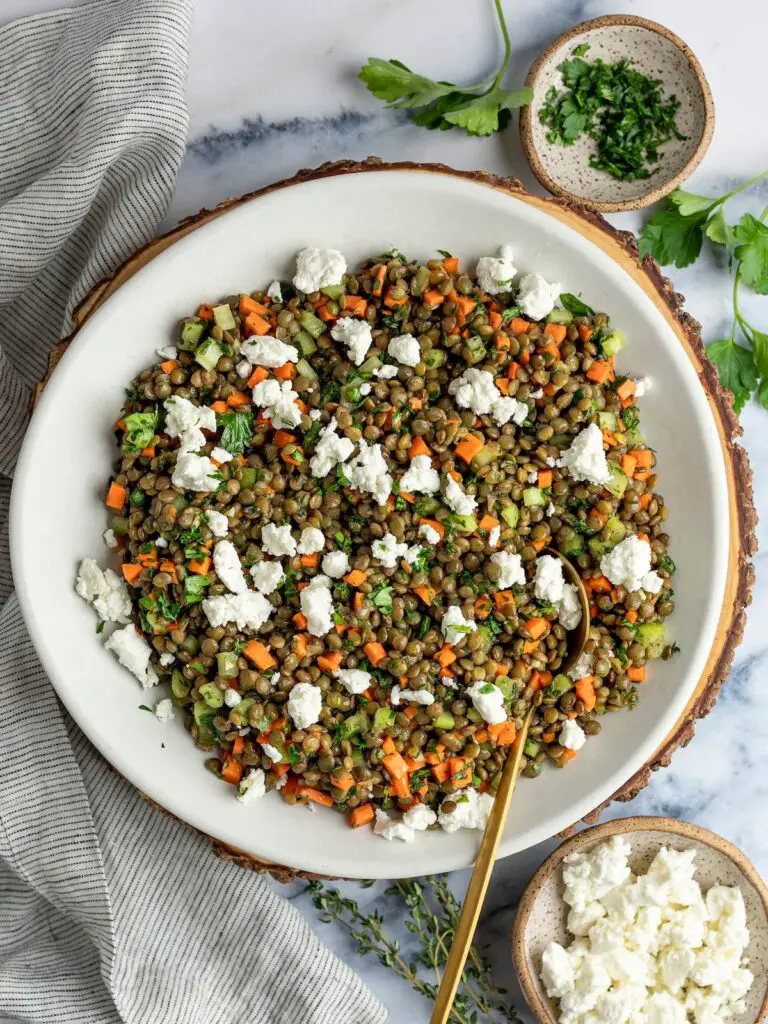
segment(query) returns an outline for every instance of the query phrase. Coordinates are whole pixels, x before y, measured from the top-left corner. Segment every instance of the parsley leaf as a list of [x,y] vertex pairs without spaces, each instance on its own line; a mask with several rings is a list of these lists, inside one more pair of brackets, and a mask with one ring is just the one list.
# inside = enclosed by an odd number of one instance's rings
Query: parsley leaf
[[242,454],[249,443],[253,432],[253,412],[247,409],[246,411],[225,413],[217,417],[217,425],[222,431],[219,445],[233,455]]
[[376,607],[385,614],[391,615],[392,611],[392,587],[384,583],[379,583],[373,591],[371,595],[371,600]]
[[443,120],[452,125],[463,128],[472,136],[488,136],[506,127],[511,117],[511,111],[531,102],[533,95],[532,90],[526,86],[516,90],[506,90],[496,86],[487,93],[461,105],[455,109],[443,114]]
[[513,318],[521,315],[521,311],[519,306],[511,306],[503,310],[501,314],[503,323],[507,325]]
[[759,294],[768,294],[768,227],[750,214],[744,214],[734,229],[734,256],[739,261],[742,280]]
[[639,235],[639,251],[642,258],[649,254],[662,265],[673,264],[681,268],[692,264],[700,254],[703,238],[703,228],[708,214],[707,210],[695,212],[685,216],[673,200],[669,200],[668,205],[656,213],[645,225]]
[[559,305],[575,315],[588,316],[594,315],[594,310],[579,298],[571,293],[562,293],[559,297]]
[[154,406],[150,412],[136,412],[124,417],[125,427],[121,447],[122,451],[127,454],[138,454],[150,445],[154,439],[158,423],[159,415],[158,407]]
[[729,337],[710,343],[706,348],[708,356],[717,368],[720,381],[724,387],[730,389],[734,396],[734,412],[739,413],[757,385],[757,374],[753,352],[749,349],[736,343],[733,338]]
[[205,589],[211,584],[211,580],[207,575],[189,574],[184,578],[184,592],[185,604],[190,605],[201,602],[205,596]]

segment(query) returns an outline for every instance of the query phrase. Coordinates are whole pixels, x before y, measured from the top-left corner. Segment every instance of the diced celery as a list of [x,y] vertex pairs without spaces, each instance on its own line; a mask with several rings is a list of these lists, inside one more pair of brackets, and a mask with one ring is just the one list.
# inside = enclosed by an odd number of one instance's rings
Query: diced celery
[[602,342],[603,353],[609,357],[615,356],[619,351],[623,349],[626,343],[625,335],[619,330],[615,330],[606,338]]
[[436,718],[432,722],[433,727],[445,731],[454,729],[455,721],[454,717],[450,712],[444,711]]
[[540,752],[542,747],[541,743],[529,738],[524,745],[524,754],[530,758],[535,758]]
[[623,522],[616,517],[611,517],[606,523],[600,536],[590,538],[588,542],[589,549],[594,558],[598,559],[611,550],[626,536],[626,528]]
[[364,712],[360,711],[343,720],[340,725],[340,734],[342,739],[347,739],[355,734],[367,731],[369,724],[368,716]]
[[621,498],[625,492],[628,482],[626,475],[620,467],[614,463],[610,463],[609,469],[611,476],[610,480],[604,484],[605,488],[616,498]]
[[449,522],[453,524],[458,531],[464,533],[474,533],[478,528],[476,516],[471,515],[452,514],[449,518]]
[[509,701],[517,699],[520,691],[520,685],[519,681],[515,680],[508,676],[504,675],[496,678],[495,682],[504,695],[505,700]]
[[[271,726],[271,721],[265,712],[263,705],[258,704],[254,697],[245,697],[229,712],[229,720],[231,725],[239,728],[250,724],[258,732],[268,732]],[[259,713],[249,716],[249,709],[255,706]]]
[[545,496],[541,488],[537,487],[528,487],[523,490],[523,502],[526,507],[540,506],[544,506],[546,502]]
[[390,708],[381,707],[376,710],[373,721],[372,732],[379,733],[394,725],[396,716],[396,712]]
[[297,363],[297,370],[300,376],[312,381],[318,380],[318,376],[317,374],[309,363],[305,358],[300,358]]
[[217,659],[218,674],[225,678],[233,678],[239,675],[238,662],[238,655],[233,651],[220,652],[216,655]]
[[305,310],[300,313],[299,317],[299,321],[303,329],[309,333],[313,338],[317,338],[326,331],[326,327],[325,323],[310,312]]
[[257,470],[254,468],[246,466],[240,470],[240,476],[239,480],[241,489],[252,488],[256,480],[257,474]]
[[425,496],[418,499],[419,501],[419,516],[422,517],[433,514],[440,506],[440,501],[432,496]]
[[555,307],[546,318],[547,322],[554,323],[569,325],[573,320],[573,313],[565,308],[559,307]]
[[447,356],[445,349],[441,348],[433,348],[426,353],[423,360],[427,367],[433,369],[440,367],[445,363]]
[[171,503],[178,513],[184,511],[187,507],[189,503],[187,499],[183,495],[179,494],[180,495],[176,495]]
[[466,340],[466,347],[471,354],[470,363],[476,363],[482,361],[485,357],[487,353],[487,349],[481,337],[477,336],[473,336]]
[[491,442],[484,445],[474,457],[472,461],[472,465],[473,471],[486,466],[498,459],[501,453],[500,445]]
[[214,339],[208,338],[200,344],[195,353],[195,361],[208,370],[214,370],[219,360],[225,353],[224,348]]
[[648,658],[653,659],[661,657],[666,644],[666,637],[664,624],[661,622],[652,622],[650,623],[644,623],[638,626],[635,635],[635,640],[644,647]]
[[235,329],[236,325],[233,313],[228,303],[224,303],[213,308],[213,313],[214,321],[218,327],[222,330],[230,331]]
[[645,440],[641,431],[636,428],[633,428],[625,431],[625,435],[627,447],[637,447],[645,445]]
[[323,287],[320,289],[321,293],[334,300],[338,300],[344,292],[344,286],[340,284],[336,285],[332,285]]
[[515,529],[519,520],[519,507],[515,504],[504,505],[501,511],[501,516],[510,527]]
[[213,715],[213,709],[204,701],[195,701],[193,708],[193,714],[194,720],[198,728],[198,743],[202,746],[208,747],[213,745],[217,742],[217,738],[211,726]]
[[224,704],[223,695],[219,687],[212,683],[206,683],[199,687],[199,692],[202,699],[209,708],[219,708]]
[[182,350],[190,351],[194,351],[199,343],[205,327],[204,321],[196,317],[182,319],[179,326],[179,336],[177,342],[177,347]]
[[617,418],[615,413],[609,412],[598,412],[598,424],[601,430],[615,431],[617,427]]
[[567,557],[572,558],[576,557],[584,551],[584,541],[582,536],[578,534],[574,534],[574,536],[565,540],[558,542],[558,550]]
[[493,645],[494,641],[494,635],[490,628],[486,625],[480,624],[476,631],[482,642],[481,645],[481,650],[487,653]]
[[113,516],[110,520],[110,527],[116,536],[121,536],[126,534],[128,530],[128,521],[126,518],[119,516]]
[[364,375],[371,374],[382,365],[382,361],[378,356],[374,355],[364,361],[359,368],[359,373]]
[[365,762],[365,757],[363,751],[358,749],[353,749],[351,756],[352,761],[354,767],[362,766]]
[[185,679],[181,671],[177,669],[174,669],[171,676],[171,689],[173,698],[179,701],[183,701],[188,695],[191,689],[191,683]]
[[565,693],[574,688],[573,680],[568,676],[564,674],[558,674],[548,686],[544,689],[543,693],[544,697],[560,699],[559,698]]
[[299,330],[296,334],[291,337],[291,343],[297,346],[302,356],[307,357],[314,353],[317,349],[317,345],[314,338],[307,332],[303,330]]

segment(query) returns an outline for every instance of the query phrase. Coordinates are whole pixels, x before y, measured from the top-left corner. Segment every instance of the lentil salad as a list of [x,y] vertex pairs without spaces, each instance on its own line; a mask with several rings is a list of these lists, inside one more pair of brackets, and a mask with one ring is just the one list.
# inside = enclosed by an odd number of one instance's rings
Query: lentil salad
[[[655,490],[654,456],[640,432],[637,402],[644,384],[616,373],[614,360],[625,341],[606,316],[532,274],[518,282],[507,246],[480,261],[473,279],[450,254],[419,264],[394,251],[366,262],[356,275],[333,250],[304,250],[293,282],[201,307],[180,323],[177,345],[131,383],[116,432],[122,450],[106,499],[131,603],[132,632],[146,648],[142,682],[170,681],[172,706],[181,710],[197,745],[216,752],[207,765],[247,799],[277,787],[288,803],[314,801],[346,813],[353,827],[373,821],[384,838],[412,839],[415,831],[440,823],[446,830],[482,825],[508,750],[532,702],[538,709],[525,747],[524,774],[533,779],[548,765],[564,768],[609,712],[634,706],[649,660],[672,655],[662,622],[674,609],[664,501]],[[562,577],[543,550],[554,545],[575,565],[590,595],[591,628],[585,654],[568,675],[561,671],[569,630],[579,623]]]

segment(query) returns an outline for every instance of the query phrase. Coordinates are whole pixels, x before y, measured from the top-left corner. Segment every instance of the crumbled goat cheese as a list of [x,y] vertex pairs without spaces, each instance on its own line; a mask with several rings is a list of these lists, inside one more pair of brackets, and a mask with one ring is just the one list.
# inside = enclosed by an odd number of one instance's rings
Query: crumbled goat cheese
[[363,396],[367,396],[371,393],[372,389],[372,384],[368,381],[364,381],[359,387],[360,394]]
[[246,591],[239,594],[220,595],[204,599],[201,606],[211,626],[215,628],[235,622],[239,630],[249,629],[256,632],[269,618],[273,611],[272,605],[262,594],[252,591]]
[[432,461],[429,455],[416,455],[411,460],[409,468],[400,480],[400,491],[408,493],[415,492],[429,494],[437,493],[440,488],[440,475],[432,466]]
[[425,805],[420,803],[415,805],[405,812],[402,819],[404,824],[416,831],[425,831],[433,824],[437,822],[437,815],[435,811]]
[[496,526],[491,529],[488,535],[488,542],[489,546],[493,548],[497,547],[500,541],[500,536],[501,530],[500,526]]
[[206,509],[205,514],[205,518],[208,526],[211,532],[215,537],[220,538],[224,537],[228,533],[229,527],[229,520],[224,514],[214,509]]
[[559,621],[564,630],[573,630],[578,626],[582,618],[582,610],[578,590],[573,584],[565,583],[563,587],[561,599],[556,604]]
[[528,475],[528,483],[532,484],[536,484],[538,480],[538,471],[532,470]]
[[476,277],[481,288],[490,295],[494,295],[511,291],[512,287],[512,279],[517,275],[517,269],[512,262],[513,258],[512,248],[508,245],[502,245],[499,249],[497,257],[484,256],[477,260]]
[[156,353],[163,361],[168,360],[176,360],[178,356],[178,350],[176,346],[167,346],[156,349]]
[[301,411],[296,403],[300,396],[293,390],[291,380],[279,381],[273,378],[269,378],[258,383],[252,390],[252,398],[255,405],[263,409],[266,416],[274,427],[281,429],[296,427],[301,422]]
[[175,657],[173,653],[168,652],[164,652],[160,654],[159,663],[161,667],[168,667],[175,662]]
[[435,528],[428,523],[422,523],[419,528],[419,536],[423,537],[430,545],[438,545],[441,540],[441,535]]
[[224,464],[232,461],[233,455],[223,448],[218,446],[213,448],[209,454],[209,458],[217,464]]
[[493,417],[498,425],[502,426],[511,421],[516,425],[521,425],[526,419],[529,413],[529,406],[524,402],[520,401],[513,397],[502,396],[493,403],[491,412]]
[[419,544],[415,544],[407,547],[407,549],[403,557],[406,562],[410,565],[413,565],[427,550]]
[[219,540],[213,550],[213,565],[220,580],[234,594],[242,593],[247,589],[247,585],[238,553],[231,541]]
[[461,796],[451,798],[451,802],[455,802],[455,809],[450,812],[443,811],[441,806],[438,812],[438,820],[441,827],[445,832],[452,833],[462,828],[471,829],[485,829],[490,812],[493,806],[493,797],[488,793],[479,794],[475,789],[469,788],[461,791]]
[[546,509],[546,515],[550,516],[554,515],[556,511],[556,508],[553,502],[550,501]]
[[474,496],[467,494],[453,477],[448,476],[446,479],[444,495],[446,502],[453,512],[460,515],[471,515],[477,510],[477,502]]
[[316,420],[321,418],[322,414],[322,410],[314,408],[309,411],[309,415],[312,420]]
[[493,374],[487,371],[471,367],[463,372],[459,377],[453,379],[448,386],[449,393],[455,397],[457,405],[461,408],[469,408],[478,416],[486,415],[490,413],[495,403],[503,397],[501,393],[495,384]]
[[274,687],[279,683],[281,676],[280,671],[275,671],[270,677],[270,684]]
[[580,750],[586,742],[586,735],[581,727],[573,720],[567,719],[562,726],[559,736],[559,741],[561,745],[571,750],[576,751]]
[[387,350],[388,354],[402,364],[411,367],[415,367],[419,362],[421,358],[420,347],[418,340],[411,334],[404,334],[392,338],[389,342]]
[[283,366],[288,363],[297,363],[299,358],[299,353],[297,348],[269,335],[258,337],[252,337],[241,343],[241,355],[248,360],[251,364],[273,369]]
[[172,477],[172,482],[174,486],[182,490],[188,489],[200,492],[212,492],[217,491],[222,481],[216,467],[208,457],[198,455],[188,452],[179,452]]
[[298,252],[296,259],[296,272],[293,278],[293,284],[296,289],[307,294],[317,291],[322,288],[340,284],[347,268],[346,260],[340,251],[329,249],[322,249],[310,247]]
[[393,706],[399,706],[402,701],[428,706],[434,703],[435,699],[434,695],[430,692],[426,690],[419,690],[403,689],[397,684],[392,687],[390,699]]
[[232,687],[228,687],[225,691],[224,696],[224,703],[229,709],[237,706],[241,703],[242,699],[241,695],[238,690],[237,690]]
[[261,535],[262,547],[265,552],[276,557],[287,556],[292,557],[296,554],[297,544],[291,533],[291,528],[289,524],[278,526],[272,523],[263,525]]
[[471,697],[473,705],[487,723],[492,724],[499,724],[507,720],[507,716],[503,694],[499,687],[492,683],[479,681],[471,687],[467,688],[466,693]]
[[130,621],[132,606],[130,595],[125,580],[121,579],[112,569],[102,570],[93,558],[84,558],[80,564],[75,586],[76,593],[93,606],[100,619],[105,622],[126,623]]
[[154,710],[155,717],[160,723],[164,723],[174,718],[174,711],[173,702],[168,698],[164,698],[157,703]]
[[525,585],[527,581],[521,556],[514,552],[504,550],[491,555],[490,561],[498,566],[501,574],[496,582],[498,589],[506,589],[515,585]]
[[633,534],[623,540],[601,558],[600,565],[601,572],[616,586],[624,586],[628,591],[632,592],[642,588],[651,593],[657,593],[663,582],[656,572],[651,570],[651,550],[650,545]]
[[278,763],[282,762],[282,752],[272,745],[266,742],[261,744],[262,752],[269,758],[272,763]]
[[275,279],[270,284],[267,290],[266,295],[274,302],[278,303],[282,302],[282,292],[281,283]]
[[143,687],[148,688],[157,684],[159,680],[156,672],[150,661],[152,649],[136,628],[132,622],[121,629],[115,630],[106,641],[104,647],[115,654],[120,664],[127,668],[141,683]]
[[313,476],[319,478],[327,476],[336,465],[345,462],[350,456],[354,449],[354,444],[349,438],[340,436],[336,433],[337,425],[336,417],[332,417],[329,423],[321,429],[315,448],[315,452],[310,461],[310,468]]
[[378,444],[369,445],[361,439],[358,454],[347,466],[345,471],[352,487],[358,491],[371,493],[380,506],[386,503],[392,491],[392,478],[389,473],[387,463],[384,457],[382,446]]
[[216,432],[216,414],[208,406],[200,406],[183,397],[174,396],[164,401],[165,417],[165,425],[164,432],[171,438],[179,439],[181,452],[198,452],[207,442],[202,430]]
[[109,528],[103,532],[103,539],[106,546],[111,549],[116,549],[118,546],[118,541],[113,529]]
[[450,689],[457,689],[457,684],[455,680],[448,676],[441,676],[438,681],[444,686]]
[[311,580],[309,585],[301,590],[300,595],[301,610],[308,622],[307,628],[309,633],[315,636],[324,636],[333,628],[332,616],[333,612],[332,596],[330,590],[330,578],[324,575],[318,575]]
[[167,539],[163,537],[158,537],[155,541],[155,545],[161,548],[170,546]]
[[525,315],[535,321],[543,320],[553,309],[559,298],[561,287],[560,283],[549,283],[539,275],[534,273],[525,275],[520,279],[516,300],[517,304]]
[[563,573],[563,565],[559,558],[547,555],[542,555],[536,561],[534,584],[534,594],[537,599],[546,603],[557,604],[562,598],[565,581]]
[[543,389],[541,387],[535,391],[531,393],[531,397],[535,400],[537,400],[543,397],[544,393]]
[[652,379],[648,377],[642,377],[635,380],[635,398],[643,397],[646,394],[652,389],[653,385]]
[[364,670],[352,669],[340,669],[333,674],[342,684],[349,693],[354,694],[359,694],[364,692],[371,685],[372,677],[370,673]]
[[374,827],[374,833],[389,841],[398,840],[409,843],[414,841],[415,837],[415,832],[413,828],[404,823],[402,819],[391,817],[384,811],[377,807],[375,814],[376,816]]
[[371,328],[367,321],[346,316],[336,321],[331,330],[331,335],[334,339],[346,345],[349,358],[358,366],[362,364],[372,344],[372,333]]
[[584,651],[579,658],[569,673],[571,677],[575,682],[592,674],[594,666],[594,655]]
[[252,370],[251,365],[246,359],[242,359],[237,363],[235,368],[238,375],[241,379],[247,379],[250,377]]
[[564,451],[556,465],[566,468],[574,480],[583,480],[596,484],[603,484],[610,480],[611,475],[603,448],[603,437],[600,428],[595,424],[590,424],[574,438],[569,448]]
[[448,644],[456,644],[460,642],[468,632],[473,632],[478,628],[474,621],[466,619],[458,605],[452,605],[444,612],[441,622],[441,629],[445,639]]
[[288,714],[297,729],[305,729],[314,724],[318,721],[322,708],[322,691],[319,687],[309,683],[297,683],[290,692],[287,704]]
[[263,560],[250,567],[250,574],[256,590],[265,595],[271,594],[278,588],[285,578],[285,572],[280,562]]
[[372,553],[374,558],[378,561],[386,568],[395,568],[399,558],[403,558],[406,554],[408,550],[408,545],[403,542],[398,542],[394,535],[388,532],[383,537],[372,542]]
[[266,792],[265,781],[265,774],[262,768],[252,768],[249,773],[242,778],[237,786],[237,800],[241,803],[247,803],[260,798],[264,796]]
[[323,558],[322,563],[322,570],[325,574],[334,579],[339,579],[345,575],[350,569],[350,564],[348,554],[341,550],[335,550],[327,553]]
[[305,527],[301,532],[296,553],[303,555],[318,553],[323,549],[325,543],[325,537],[323,533],[320,529],[313,527]]
[[373,371],[373,375],[381,379],[392,379],[398,376],[398,368],[391,364],[385,364]]

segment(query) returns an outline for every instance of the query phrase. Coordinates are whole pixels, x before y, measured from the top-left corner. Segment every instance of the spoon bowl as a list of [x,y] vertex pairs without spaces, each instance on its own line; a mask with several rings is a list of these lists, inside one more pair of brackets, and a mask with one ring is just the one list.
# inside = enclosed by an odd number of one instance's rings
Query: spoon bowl
[[545,550],[547,554],[558,558],[562,563],[567,582],[572,584],[577,591],[582,614],[579,624],[575,629],[568,632],[568,651],[562,665],[562,670],[565,674],[576,664],[583,652],[588,637],[590,622],[589,600],[582,579],[567,557],[554,548],[548,546]]

